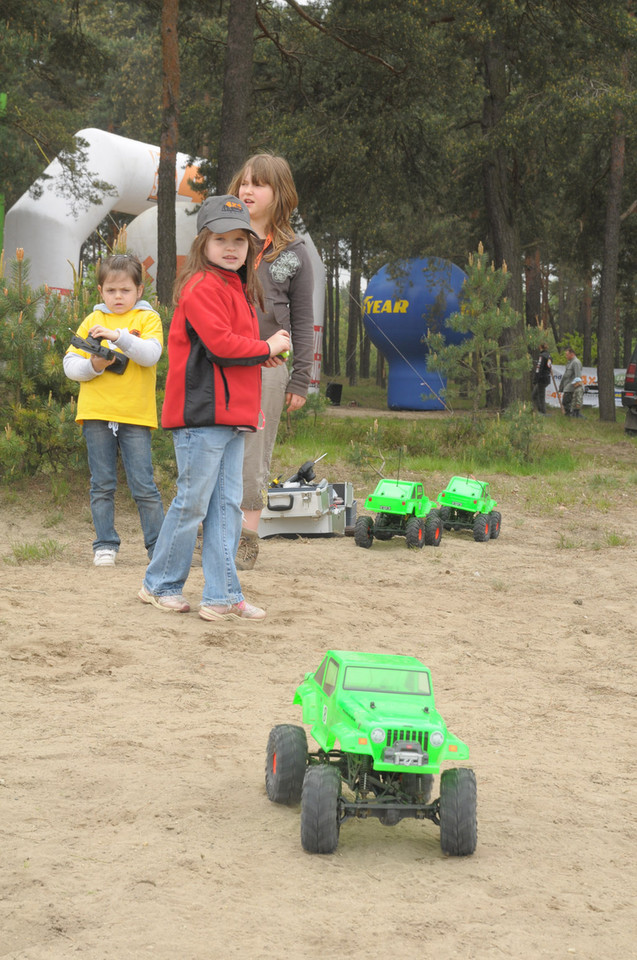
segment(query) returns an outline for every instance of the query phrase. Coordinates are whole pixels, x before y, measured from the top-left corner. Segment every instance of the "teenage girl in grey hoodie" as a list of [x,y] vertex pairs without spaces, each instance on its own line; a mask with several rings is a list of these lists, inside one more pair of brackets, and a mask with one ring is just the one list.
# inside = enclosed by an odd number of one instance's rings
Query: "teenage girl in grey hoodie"
[[299,200],[288,163],[284,158],[260,153],[248,159],[229,185],[229,192],[239,197],[250,211],[251,226],[258,233],[260,248],[256,262],[264,294],[264,310],[257,309],[260,336],[263,340],[282,328],[290,333],[292,353],[291,366],[266,363],[262,369],[262,398],[263,428],[246,437],[243,478],[244,490],[242,506],[244,520],[237,558],[237,568],[243,570],[253,568],[258,552],[257,528],[263,504],[263,490],[267,488],[273,449],[283,408],[293,412],[304,405],[310,381],[314,353],[313,268],[304,241],[296,236],[290,224],[290,218]]

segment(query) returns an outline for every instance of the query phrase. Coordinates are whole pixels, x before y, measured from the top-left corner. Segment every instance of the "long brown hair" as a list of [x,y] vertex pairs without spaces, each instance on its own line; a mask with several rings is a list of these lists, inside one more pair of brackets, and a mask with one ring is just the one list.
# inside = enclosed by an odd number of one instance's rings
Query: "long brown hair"
[[[209,262],[205,255],[205,249],[207,241],[212,232],[205,226],[195,238],[181,268],[176,278],[173,290],[173,305],[177,306],[180,297],[186,284],[195,274],[218,270],[215,266]],[[256,250],[254,238],[247,230],[243,231],[248,238],[248,251],[245,264],[246,270],[245,288],[248,301],[252,304],[258,303],[263,310],[263,297],[262,288],[254,266]],[[222,271],[218,272],[223,275]]]
[[233,178],[228,188],[228,193],[238,196],[238,191],[248,172],[256,185],[269,185],[273,191],[273,207],[268,231],[272,237],[272,248],[264,254],[264,259],[272,262],[295,237],[290,221],[291,216],[298,204],[298,196],[290,168],[284,157],[263,153],[248,158]]

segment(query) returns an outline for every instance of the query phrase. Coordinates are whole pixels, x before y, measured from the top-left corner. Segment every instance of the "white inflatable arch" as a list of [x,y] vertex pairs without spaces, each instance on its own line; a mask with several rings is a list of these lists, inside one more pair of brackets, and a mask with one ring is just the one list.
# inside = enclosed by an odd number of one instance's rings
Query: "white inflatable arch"
[[[30,263],[30,284],[35,287],[45,284],[65,295],[72,290],[74,271],[78,271],[81,246],[109,212],[119,212],[136,216],[127,228],[128,248],[140,257],[151,280],[155,281],[157,254],[157,182],[160,151],[158,147],[89,127],[75,134],[85,142],[87,170],[114,189],[98,203],[91,203],[74,211],[72,203],[63,191],[64,171],[58,158],[46,168],[42,195],[37,199],[27,192],[7,211],[4,235],[6,261],[14,258],[16,249],[23,248]],[[188,155],[178,153],[176,168],[176,237],[178,262],[186,255],[196,232],[196,218],[192,214],[203,197],[189,185],[199,177],[198,163],[190,164]],[[304,234],[314,269],[314,361],[311,390],[317,391],[320,375],[325,295],[325,270],[317,250],[310,237]]]
[[[64,176],[63,166],[57,158],[46,169],[42,195],[38,199],[26,192],[7,212],[5,224],[5,258],[14,259],[16,249],[21,247],[30,261],[30,283],[36,287],[45,283],[64,294],[72,289],[74,269],[78,269],[81,246],[108,213],[112,211],[136,215],[156,206],[159,148],[96,129],[83,129],[75,135],[86,142],[87,170],[113,187],[113,193],[104,197],[100,203],[87,205],[74,213],[70,200],[61,192]],[[180,202],[192,203],[202,197],[193,192],[188,182],[198,177],[198,166],[190,164],[187,155],[178,153],[176,175],[177,197]]]

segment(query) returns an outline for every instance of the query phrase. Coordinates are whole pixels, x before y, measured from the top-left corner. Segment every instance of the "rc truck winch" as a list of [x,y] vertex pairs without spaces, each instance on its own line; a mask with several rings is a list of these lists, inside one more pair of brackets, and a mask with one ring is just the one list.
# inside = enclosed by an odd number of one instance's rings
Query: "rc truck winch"
[[266,789],[270,801],[293,806],[301,801],[301,844],[307,852],[327,854],[336,851],[341,826],[347,819],[376,817],[384,826],[394,826],[403,818],[427,819],[439,826],[442,851],[453,856],[472,855],[477,845],[477,791],[474,771],[467,767],[444,768],[440,776],[440,797],[431,801],[434,779],[444,764],[468,759],[469,747],[450,732],[435,707],[431,671],[415,657],[328,650],[316,672],[306,674],[294,697],[294,703],[302,706],[302,716],[319,748],[310,753],[305,728],[297,725],[279,724],[271,730],[267,744],[265,774]]
[[395,535],[404,536],[408,547],[439,546],[443,528],[436,504],[426,498],[422,483],[383,479],[378,484],[373,494],[369,495],[365,501],[365,508],[376,513],[376,517],[361,516],[357,519],[354,531],[355,542],[358,547],[370,548],[374,539],[389,540]]
[[453,476],[439,496],[436,505],[445,530],[471,530],[475,541],[482,542],[498,538],[501,526],[501,514],[495,510],[497,502],[490,497],[489,484],[472,477]]

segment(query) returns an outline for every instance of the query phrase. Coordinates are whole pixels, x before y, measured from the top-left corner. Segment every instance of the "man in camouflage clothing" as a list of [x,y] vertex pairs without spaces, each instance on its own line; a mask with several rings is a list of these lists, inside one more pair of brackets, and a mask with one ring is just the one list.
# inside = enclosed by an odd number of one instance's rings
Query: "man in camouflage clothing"
[[565,352],[567,361],[566,367],[561,382],[562,399],[565,415],[577,418],[581,418],[581,409],[583,404],[584,388],[582,377],[582,365],[571,347],[567,347]]

